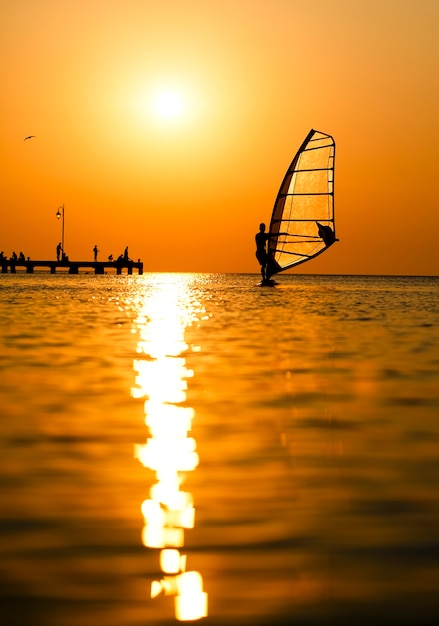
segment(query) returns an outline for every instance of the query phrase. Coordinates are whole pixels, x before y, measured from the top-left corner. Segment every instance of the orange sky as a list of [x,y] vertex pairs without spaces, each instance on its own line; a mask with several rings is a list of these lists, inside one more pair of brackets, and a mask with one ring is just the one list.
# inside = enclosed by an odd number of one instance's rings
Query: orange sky
[[[1,218],[0,247],[8,257],[14,250],[39,259],[54,258],[62,227],[55,217],[58,205],[65,204],[65,250],[72,260],[90,260],[95,243],[101,250],[99,258],[120,254],[128,244],[131,258],[142,258],[146,271],[259,272],[254,253],[254,235],[261,221],[269,222],[274,200],[288,164],[311,127],[333,135],[337,145],[335,203],[338,243],[326,253],[299,268],[299,273],[386,274],[439,274],[439,205],[437,195],[439,135],[439,2],[435,0],[219,0],[16,0],[4,3],[1,10],[0,181]],[[169,89],[180,97],[181,111],[156,110],[155,97]],[[24,143],[25,135],[37,135]]]

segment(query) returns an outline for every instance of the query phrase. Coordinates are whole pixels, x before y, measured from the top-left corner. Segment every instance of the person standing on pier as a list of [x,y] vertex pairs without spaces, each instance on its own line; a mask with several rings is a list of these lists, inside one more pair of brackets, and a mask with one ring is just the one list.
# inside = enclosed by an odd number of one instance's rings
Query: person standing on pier
[[60,241],[56,248],[57,262],[59,262],[60,261],[60,257],[62,249],[62,246]]
[[97,245],[95,245],[93,249],[94,256],[94,260],[96,263],[97,259],[99,250],[98,249]]

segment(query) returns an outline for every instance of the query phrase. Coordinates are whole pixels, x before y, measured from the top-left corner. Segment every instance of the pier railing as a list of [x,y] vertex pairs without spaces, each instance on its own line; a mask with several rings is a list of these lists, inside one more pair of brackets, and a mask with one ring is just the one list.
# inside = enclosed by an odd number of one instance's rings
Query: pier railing
[[104,262],[92,261],[71,261],[33,260],[29,259],[24,261],[19,260],[15,261],[9,259],[0,261],[1,273],[16,273],[17,268],[24,268],[26,273],[33,274],[35,268],[47,268],[51,274],[55,274],[57,270],[67,269],[69,274],[78,274],[80,269],[93,269],[95,274],[104,274],[107,269],[115,269],[117,274],[121,274],[125,268],[128,274],[132,274],[135,268],[139,275],[143,274],[143,262],[139,261],[108,261]]

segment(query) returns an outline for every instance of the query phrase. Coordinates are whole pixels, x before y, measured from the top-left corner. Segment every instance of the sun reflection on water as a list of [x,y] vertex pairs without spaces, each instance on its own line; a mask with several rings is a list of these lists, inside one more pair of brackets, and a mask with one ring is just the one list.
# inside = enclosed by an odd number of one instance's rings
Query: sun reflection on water
[[198,467],[199,460],[195,438],[188,435],[192,428],[194,410],[184,404],[186,400],[187,382],[194,374],[186,365],[185,353],[188,349],[185,339],[185,328],[197,318],[187,285],[180,275],[178,279],[162,280],[156,291],[145,299],[134,324],[138,333],[137,355],[133,365],[136,375],[136,385],[132,391],[133,398],[145,398],[145,420],[149,433],[145,444],[135,446],[135,457],[146,467],[156,472],[156,479],[141,507],[144,523],[142,541],[145,547],[160,550],[160,568],[163,574],[160,580],[153,581],[151,587],[151,598],[163,593],[174,597],[175,617],[180,621],[195,620],[207,616],[207,595],[203,589],[203,580],[201,574],[195,571],[187,571],[187,556],[180,551],[184,544],[184,531],[195,526],[195,511],[192,494],[182,489],[186,472],[194,471]]

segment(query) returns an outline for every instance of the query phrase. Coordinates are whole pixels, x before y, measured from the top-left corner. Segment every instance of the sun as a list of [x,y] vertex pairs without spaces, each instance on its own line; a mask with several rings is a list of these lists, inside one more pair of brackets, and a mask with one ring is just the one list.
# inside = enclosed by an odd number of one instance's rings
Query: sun
[[161,82],[155,84],[143,85],[137,85],[128,101],[130,110],[133,114],[132,119],[137,125],[139,124],[155,131],[187,129],[199,115],[198,92],[187,85],[181,84],[177,81]]
[[154,110],[157,116],[165,120],[174,120],[179,118],[182,116],[184,109],[184,101],[181,93],[174,90],[164,90],[157,93],[154,99]]

